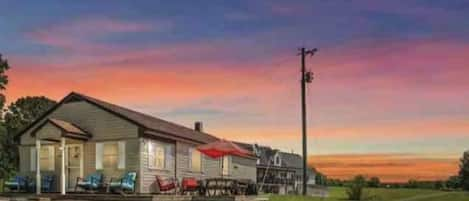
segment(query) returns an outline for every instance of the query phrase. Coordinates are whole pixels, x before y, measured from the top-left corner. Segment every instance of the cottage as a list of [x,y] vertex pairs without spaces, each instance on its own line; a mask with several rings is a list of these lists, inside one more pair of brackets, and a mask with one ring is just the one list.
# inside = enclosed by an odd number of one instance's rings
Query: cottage
[[[283,152],[277,149],[274,149],[268,146],[263,146],[256,144],[247,144],[238,142],[238,144],[244,148],[253,152],[258,158],[256,162],[257,172],[257,182],[260,191],[271,193],[278,193],[301,192],[303,177],[303,160],[301,155],[294,153]],[[315,185],[316,174],[313,169],[309,168],[307,170],[307,182],[308,186]]]
[[114,177],[118,177],[128,171],[137,171],[136,193],[150,193],[158,191],[155,181],[155,175],[178,178],[189,177],[204,178],[221,176],[256,181],[256,158],[225,157],[223,161],[206,157],[196,150],[196,146],[217,140],[216,136],[203,132],[201,123],[197,123],[196,129],[192,129],[138,112],[81,94],[72,92],[61,100],[58,104],[29,126],[19,133],[20,173],[40,181],[41,176],[52,175],[55,179],[54,191],[64,193],[75,188],[77,177],[83,177],[98,171],[103,173],[105,180]]

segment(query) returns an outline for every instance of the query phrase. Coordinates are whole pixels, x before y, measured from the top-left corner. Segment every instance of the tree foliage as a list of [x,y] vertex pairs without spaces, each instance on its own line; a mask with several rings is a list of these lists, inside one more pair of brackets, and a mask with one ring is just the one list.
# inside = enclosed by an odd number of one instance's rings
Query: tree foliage
[[460,169],[459,174],[460,184],[464,191],[469,191],[469,151],[465,151],[467,152],[464,152],[463,156],[460,160]]
[[381,183],[380,179],[377,177],[372,177],[366,182],[368,183],[368,187],[376,188],[380,187]]
[[[9,136],[4,124],[3,119],[3,113],[2,115],[4,105],[6,99],[4,94],[0,92],[0,148],[1,152],[0,153],[0,178],[4,178],[8,176],[14,169],[14,164],[8,163],[10,156],[7,149],[10,145]],[[5,89],[8,82],[8,77],[6,74],[6,72],[10,67],[7,60],[3,58],[0,53],[0,91]]]
[[316,171],[315,183],[318,185],[327,185],[327,176],[324,174],[318,171]]
[[461,183],[460,178],[459,176],[451,176],[446,182],[446,186],[451,189],[457,189],[461,187]]
[[363,200],[367,197],[365,195],[364,190],[366,186],[366,178],[362,175],[356,175],[348,186],[346,190],[347,195],[349,200]]
[[36,96],[32,97],[29,96],[20,98],[13,103],[8,106],[5,116],[5,121],[8,133],[17,133],[26,126],[30,124],[55,105],[57,101],[55,101],[43,96]]

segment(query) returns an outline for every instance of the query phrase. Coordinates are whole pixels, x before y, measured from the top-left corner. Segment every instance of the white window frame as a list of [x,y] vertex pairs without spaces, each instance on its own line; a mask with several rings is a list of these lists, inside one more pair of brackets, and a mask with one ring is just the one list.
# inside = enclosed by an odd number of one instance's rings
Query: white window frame
[[[104,142],[97,142],[96,144],[95,157],[96,155],[95,162],[95,166],[96,170],[101,170],[108,169],[111,167],[104,167],[104,157],[105,159],[104,150],[104,146],[107,145],[113,144],[117,147],[117,151],[116,155],[117,159],[116,167],[115,167],[117,170],[125,169],[126,165],[126,141],[108,141]],[[114,167],[112,167],[113,170],[115,168]]]
[[[203,172],[203,155],[194,147],[189,147],[188,150],[188,165],[189,171],[194,172]],[[194,159],[193,156],[194,152],[199,154],[199,169],[195,170],[193,166]]]

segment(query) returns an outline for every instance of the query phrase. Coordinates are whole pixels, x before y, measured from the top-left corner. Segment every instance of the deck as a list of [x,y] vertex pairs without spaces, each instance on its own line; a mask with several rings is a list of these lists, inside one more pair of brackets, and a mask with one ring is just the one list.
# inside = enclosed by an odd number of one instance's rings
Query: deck
[[40,195],[23,193],[5,193],[0,195],[0,201],[254,201],[256,198],[256,196],[222,196],[208,197],[202,196],[180,195],[166,195],[144,194],[132,194],[128,195],[112,194],[92,194],[72,193],[64,195],[57,193],[44,193]]

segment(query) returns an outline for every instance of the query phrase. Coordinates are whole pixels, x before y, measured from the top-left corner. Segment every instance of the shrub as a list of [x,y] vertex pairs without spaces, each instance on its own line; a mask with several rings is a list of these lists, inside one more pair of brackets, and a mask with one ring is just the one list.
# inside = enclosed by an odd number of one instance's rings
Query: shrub
[[364,193],[364,189],[366,186],[366,179],[365,177],[361,175],[356,175],[358,176],[355,176],[348,186],[346,191],[349,200],[364,200],[365,198]]
[[377,177],[372,177],[368,182],[368,187],[370,187],[375,188],[380,187],[381,183],[379,178]]

